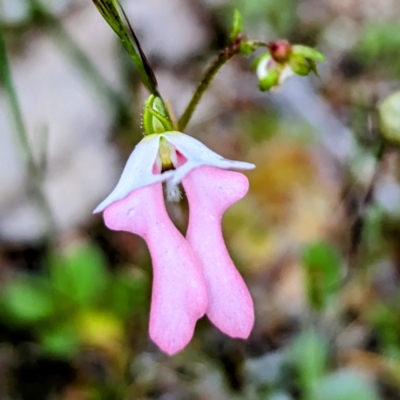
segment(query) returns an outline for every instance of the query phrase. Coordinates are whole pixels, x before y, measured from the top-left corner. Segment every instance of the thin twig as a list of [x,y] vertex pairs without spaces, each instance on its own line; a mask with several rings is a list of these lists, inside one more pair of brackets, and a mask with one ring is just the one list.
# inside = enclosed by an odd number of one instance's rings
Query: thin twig
[[219,54],[214,62],[210,66],[206,71],[200,83],[196,89],[191,100],[185,110],[183,114],[179,120],[178,126],[180,131],[184,131],[188,123],[201,99],[203,95],[209,86],[215,76],[221,67],[236,54],[239,54],[240,50],[239,44],[235,44],[225,49]]

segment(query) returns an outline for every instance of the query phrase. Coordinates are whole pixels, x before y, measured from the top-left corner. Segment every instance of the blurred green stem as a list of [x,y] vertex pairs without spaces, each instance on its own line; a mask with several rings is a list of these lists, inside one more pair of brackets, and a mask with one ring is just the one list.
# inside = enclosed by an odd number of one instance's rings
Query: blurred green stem
[[15,125],[15,130],[22,150],[28,178],[30,178],[29,182],[32,186],[34,197],[44,216],[47,226],[47,233],[51,239],[55,239],[56,227],[53,219],[52,212],[42,187],[42,180],[43,172],[36,162],[30,145],[28,136],[17,94],[14,86],[3,33],[3,29],[0,22],[0,81],[3,85],[9,101],[10,109]]
[[184,131],[190,120],[193,114],[203,95],[208,88],[213,79],[221,67],[234,56],[240,52],[240,48],[237,44],[224,49],[206,71],[200,83],[196,89],[191,100],[187,106],[183,114],[179,120],[178,125],[180,131]]
[[235,43],[230,46],[225,48],[217,57],[215,61],[211,64],[204,74],[191,99],[178,123],[179,130],[183,132],[187,126],[193,114],[203,95],[206,91],[217,73],[223,65],[236,55],[243,53],[243,49],[246,48],[246,55],[248,55],[259,47],[266,47],[266,43],[264,42],[248,40],[238,37]]
[[58,19],[51,14],[38,0],[28,0],[31,6],[32,14],[36,24],[41,25],[53,32],[55,39],[59,41],[61,49],[65,49],[66,53],[70,55],[71,59],[79,66],[85,77],[106,101],[108,106],[111,104],[114,108],[114,112],[118,113],[121,118],[128,120],[130,114],[128,105],[124,97],[107,84],[106,80],[101,74],[97,68],[90,59],[72,38]]
[[28,168],[35,164],[33,156],[31,152],[28,138],[26,132],[25,124],[19,105],[18,99],[14,87],[11,74],[3,33],[2,27],[0,24],[0,75],[1,81],[8,96],[10,107],[14,120],[17,135],[22,148],[26,164]]

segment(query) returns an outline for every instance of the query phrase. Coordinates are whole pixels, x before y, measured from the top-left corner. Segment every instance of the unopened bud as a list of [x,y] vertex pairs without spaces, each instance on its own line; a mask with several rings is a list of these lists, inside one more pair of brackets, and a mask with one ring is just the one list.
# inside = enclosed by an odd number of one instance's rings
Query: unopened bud
[[286,79],[290,77],[293,73],[287,65],[278,63],[273,59],[268,52],[260,57],[257,61],[257,65],[256,72],[259,82],[259,87],[261,91],[268,91],[274,88],[282,85]]
[[280,40],[278,41],[269,43],[268,47],[272,58],[277,62],[280,63],[286,63],[288,60],[292,49],[290,43],[286,40]]
[[167,110],[162,99],[151,94],[145,104],[143,115],[143,125],[146,136],[157,133],[163,133],[168,131],[172,131],[172,124],[169,117]]

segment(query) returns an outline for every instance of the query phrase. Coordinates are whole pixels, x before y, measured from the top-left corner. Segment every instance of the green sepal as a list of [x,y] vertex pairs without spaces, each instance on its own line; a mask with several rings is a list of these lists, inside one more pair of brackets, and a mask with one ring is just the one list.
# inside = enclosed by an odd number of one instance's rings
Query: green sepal
[[308,62],[311,70],[318,78],[319,76],[319,74],[317,69],[316,62],[313,60],[309,59],[307,60]]
[[172,123],[170,119],[166,108],[161,98],[153,95],[150,95],[148,99],[145,103],[143,115],[143,126],[145,133],[145,135],[149,135],[157,133],[161,133],[173,130]]
[[236,9],[234,11],[232,28],[231,31],[230,38],[232,42],[236,42],[235,41],[238,35],[242,32],[243,28],[243,21],[241,13]]
[[292,48],[292,54],[302,56],[311,60],[319,61],[321,62],[325,60],[325,58],[323,54],[312,48],[307,46],[301,45],[293,45]]
[[316,70],[315,63],[313,64],[312,65],[311,60],[306,59],[304,56],[298,55],[292,55],[289,60],[289,65],[293,72],[298,75],[303,76],[308,76],[311,71],[315,72]]
[[118,0],[92,0],[103,17],[120,39],[124,47],[130,56],[138,71],[143,83],[150,92],[155,95],[158,95],[157,82],[155,75],[149,64],[147,59],[142,49],[134,31],[131,26],[127,18],[125,13]]
[[144,111],[147,111],[154,117],[153,120],[154,133],[162,133],[172,131],[173,129],[172,125],[168,119],[164,116],[158,112],[151,108],[148,108]]
[[259,80],[259,89],[262,91],[268,91],[274,87],[279,85],[279,79],[281,74],[281,70],[277,68],[275,68],[268,71],[265,77]]

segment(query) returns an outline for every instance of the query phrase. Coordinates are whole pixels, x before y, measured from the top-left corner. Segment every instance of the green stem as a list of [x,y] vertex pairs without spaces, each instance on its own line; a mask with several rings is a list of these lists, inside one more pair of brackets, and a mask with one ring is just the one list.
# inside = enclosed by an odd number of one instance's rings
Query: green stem
[[241,35],[237,37],[236,42],[222,51],[206,71],[192,98],[186,108],[178,123],[179,129],[181,132],[186,128],[193,114],[203,95],[208,88],[213,79],[221,67],[234,56],[238,54],[243,54],[248,55],[255,51],[259,47],[268,47],[268,43],[259,41],[245,40]]
[[178,125],[180,131],[184,131],[190,120],[193,114],[203,95],[208,88],[213,79],[221,67],[234,56],[240,53],[240,48],[239,44],[235,44],[225,49],[218,55],[216,59],[210,66],[206,71],[200,83],[196,89],[191,100],[187,106],[183,114],[179,120]]
[[55,239],[56,227],[49,204],[45,195],[42,185],[42,177],[43,173],[36,162],[32,151],[30,145],[25,123],[14,85],[1,24],[0,25],[0,81],[3,85],[9,101],[10,109],[15,125],[15,129],[23,154],[26,170],[32,186],[34,197],[43,214],[46,221],[47,229],[47,233],[50,239]]

